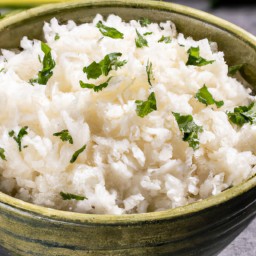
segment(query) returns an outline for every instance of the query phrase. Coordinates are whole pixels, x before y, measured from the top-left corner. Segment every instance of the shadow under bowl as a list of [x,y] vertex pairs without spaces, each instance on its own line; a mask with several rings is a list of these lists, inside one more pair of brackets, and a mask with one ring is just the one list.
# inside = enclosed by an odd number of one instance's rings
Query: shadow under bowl
[[[28,256],[57,256],[112,255],[140,255],[209,256],[216,255],[232,241],[249,223],[254,218],[256,211],[256,176],[215,196],[186,206],[160,212],[117,216],[109,215],[82,214],[55,210],[33,205],[11,197],[0,192],[0,243],[11,255]],[[243,79],[249,83],[252,88],[256,87],[256,40],[252,35],[230,23],[206,13],[183,6],[174,4],[155,1],[129,1],[121,0],[115,1],[98,0],[94,1],[82,1],[42,6],[10,16],[0,21],[0,48],[10,49],[17,48],[22,37],[27,36],[31,39],[42,39],[42,28],[44,23],[54,17],[64,23],[70,19],[78,23],[89,22],[99,13],[106,17],[112,13],[121,16],[125,21],[146,17],[155,22],[170,20],[176,24],[178,31],[197,39],[207,38],[218,43],[219,50],[224,51],[226,60],[229,65],[245,63],[241,72]]]

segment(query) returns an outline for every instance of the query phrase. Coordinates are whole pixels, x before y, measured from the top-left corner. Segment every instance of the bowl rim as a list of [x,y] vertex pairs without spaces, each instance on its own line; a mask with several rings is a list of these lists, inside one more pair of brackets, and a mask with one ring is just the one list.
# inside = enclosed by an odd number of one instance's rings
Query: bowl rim
[[[64,222],[102,224],[123,224],[127,223],[132,224],[137,224],[143,222],[149,222],[163,220],[167,220],[183,217],[187,215],[192,215],[196,213],[222,204],[234,198],[255,188],[256,186],[256,175],[249,179],[214,196],[183,206],[172,209],[165,210],[157,212],[118,215],[106,214],[91,214],[63,211],[36,205],[21,200],[0,192],[0,208],[4,208],[10,211],[18,212],[23,215],[51,219]],[[181,14],[207,23],[223,30],[235,36],[249,45],[256,50],[256,39],[253,35],[241,28],[225,20],[203,11],[198,10],[187,6],[167,2],[147,0],[140,1],[134,0],[76,0],[69,2],[48,4],[37,7],[9,15],[0,21],[0,34],[2,29],[16,23],[54,11],[69,8],[88,7],[92,6],[97,7],[125,7],[149,9],[164,11]]]

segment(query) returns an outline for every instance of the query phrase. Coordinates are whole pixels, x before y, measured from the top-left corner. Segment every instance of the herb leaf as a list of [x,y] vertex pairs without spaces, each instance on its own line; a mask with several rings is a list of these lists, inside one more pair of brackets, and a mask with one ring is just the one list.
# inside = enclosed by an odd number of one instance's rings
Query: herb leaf
[[115,39],[123,39],[123,33],[120,32],[116,29],[112,27],[110,27],[103,25],[102,21],[99,21],[96,26],[102,34],[102,35]]
[[51,54],[51,49],[46,43],[42,42],[41,43],[41,49],[44,53],[45,54],[43,60],[43,68],[38,74],[38,78],[34,79],[31,79],[30,82],[33,86],[33,83],[37,83],[39,84],[46,85],[48,81],[51,77],[53,74],[53,70],[56,64]]
[[202,132],[203,132],[203,130],[202,126],[198,126],[193,120],[193,117],[190,115],[181,115],[178,113],[174,113],[173,111],[173,114],[178,124],[180,131],[183,132],[183,141],[187,141],[188,142],[190,147],[191,147],[195,150],[199,148],[199,141],[198,134]]
[[5,151],[3,147],[2,149],[0,146],[0,155],[1,159],[6,161]]
[[151,21],[147,18],[142,17],[142,18],[139,19],[139,22],[142,27],[147,27],[150,23],[151,25]]
[[81,201],[89,198],[86,198],[88,197],[73,194],[69,193],[60,192],[60,194],[63,200],[70,200],[75,199],[73,200]]
[[137,105],[136,111],[138,116],[142,117],[142,118],[144,117],[155,110],[157,110],[157,108],[155,94],[153,91],[149,96],[147,100],[145,101],[140,100],[136,100],[135,102]]
[[224,102],[222,101],[216,101],[208,90],[208,89],[205,84],[201,89],[199,89],[195,96],[196,99],[200,102],[206,105],[206,106],[214,104],[219,108],[224,105]]
[[237,72],[245,65],[243,64],[239,64],[241,65],[236,65],[228,67],[228,75],[231,75],[232,76],[236,74],[236,72]]
[[85,67],[84,66],[83,72],[87,74],[87,79],[96,79],[102,75],[103,75],[107,76],[112,69],[116,70],[119,68],[120,68],[126,64],[127,62],[126,60],[120,61],[117,59],[122,56],[122,53],[117,52],[113,52],[113,53],[108,54],[98,63],[94,61],[89,66]]
[[13,137],[13,139],[17,142],[19,149],[20,153],[22,149],[21,142],[22,138],[29,133],[27,131],[28,127],[26,125],[25,127],[21,128],[17,136],[14,136],[14,134],[15,134],[13,130],[9,132],[9,136],[12,137]]
[[70,163],[74,163],[77,159],[80,154],[86,149],[86,145],[85,145],[79,149],[73,154],[71,159],[70,162]]
[[158,41],[158,42],[162,42],[167,43],[165,44],[171,43],[171,39],[170,36],[166,36],[166,38],[163,34],[162,36]]
[[108,84],[112,77],[109,77],[107,81],[99,85],[89,84],[91,83],[84,83],[84,82],[80,80],[80,84],[81,88],[84,88],[93,89],[95,93],[96,92],[103,90],[104,87],[105,89],[108,85]]
[[137,28],[136,30],[137,36],[138,36],[135,40],[136,47],[139,48],[143,48],[144,46],[148,47],[148,43],[146,39],[137,31]]
[[148,84],[149,82],[150,86],[152,86],[151,79],[153,80],[154,79],[153,75],[152,66],[152,62],[149,62],[149,59],[146,66],[147,77],[148,79]]
[[235,124],[239,126],[243,126],[245,123],[256,124],[256,104],[254,103],[252,103],[248,106],[240,106],[235,108],[233,113],[231,112],[229,112],[227,113],[229,120],[230,121]]
[[71,144],[73,144],[73,139],[71,135],[70,135],[68,130],[63,130],[60,132],[54,133],[53,136],[57,136],[61,138],[60,139],[63,141],[67,141]]
[[55,42],[56,41],[60,39],[60,36],[57,32],[54,38]]
[[153,32],[145,32],[143,35],[145,36],[153,34]]
[[188,59],[186,65],[202,66],[210,64],[214,62],[216,60],[207,60],[201,57],[200,56],[200,51],[199,46],[197,47],[192,47],[186,52],[189,54]]

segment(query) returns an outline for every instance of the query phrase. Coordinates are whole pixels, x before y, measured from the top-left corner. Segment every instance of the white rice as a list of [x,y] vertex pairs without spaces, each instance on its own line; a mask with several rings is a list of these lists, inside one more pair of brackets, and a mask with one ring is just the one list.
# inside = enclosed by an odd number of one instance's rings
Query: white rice
[[[125,23],[118,16],[110,15],[105,22],[101,16],[97,15],[91,24],[76,25],[72,20],[65,25],[59,25],[56,19],[44,25],[46,43],[52,48],[52,55],[56,63],[52,76],[46,85],[36,84],[32,85],[27,81],[36,77],[42,66],[38,59],[44,57],[40,41],[23,38],[21,42],[22,51],[18,53],[3,50],[0,59],[0,86],[0,145],[5,151],[6,161],[0,158],[0,190],[17,198],[42,206],[85,213],[116,214],[139,213],[164,210],[181,206],[215,195],[231,186],[236,185],[256,173],[256,125],[246,124],[239,128],[228,120],[227,111],[233,111],[235,106],[247,105],[255,100],[250,91],[234,78],[227,75],[228,69],[223,53],[215,51],[216,45],[205,39],[197,41],[177,33],[174,25],[169,21],[159,24],[151,24],[144,28],[135,20]],[[98,92],[80,86],[79,81],[99,84],[107,80],[104,76],[95,80],[87,78],[82,69],[94,61],[99,62],[107,53],[122,52],[121,60],[127,60],[126,64],[117,70],[110,71],[111,78],[109,86]],[[203,132],[199,134],[200,145],[198,150],[193,150],[184,139],[172,112],[193,116],[194,122],[203,127]],[[137,115],[135,100],[146,100],[150,91],[155,93],[157,104],[157,110],[142,118]],[[205,83],[215,100],[224,100],[224,104],[220,109],[213,105],[207,106],[197,101],[194,96]],[[200,55],[207,60],[216,60],[211,64],[200,67],[185,65],[188,58],[187,50],[191,47],[200,46]],[[103,36],[95,25],[100,20],[109,27],[115,27],[124,34],[124,39],[115,39]],[[13,130],[17,134],[23,126],[28,126],[27,133],[22,139],[22,149],[20,152],[16,141],[8,133]],[[148,47],[137,48],[135,44],[136,28],[141,35],[146,32],[153,32],[146,36]],[[52,134],[66,129],[73,138],[73,145]],[[60,192],[69,193],[87,197],[83,200],[65,200],[60,196]],[[149,59],[152,64],[153,72],[152,89],[148,83],[146,68]],[[70,163],[71,156],[84,145],[87,146],[74,163]],[[172,41],[168,44],[158,42],[162,35],[171,37]],[[57,33],[60,40],[54,40]]]

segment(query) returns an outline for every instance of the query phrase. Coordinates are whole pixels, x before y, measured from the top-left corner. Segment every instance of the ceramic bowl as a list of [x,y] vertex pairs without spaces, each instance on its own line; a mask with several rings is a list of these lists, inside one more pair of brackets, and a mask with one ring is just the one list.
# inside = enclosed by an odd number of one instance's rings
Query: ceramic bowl
[[[207,256],[216,255],[234,239],[249,223],[254,218],[256,211],[256,176],[215,196],[186,206],[160,212],[119,216],[107,215],[81,214],[50,209],[30,204],[0,193],[0,243],[11,255],[28,256],[62,256],[109,255],[140,255]],[[22,37],[27,35],[31,38],[42,39],[42,28],[44,21],[49,21],[52,17],[56,17],[62,22],[72,19],[78,23],[91,21],[96,14],[100,13],[104,16],[113,13],[119,15],[126,21],[143,17],[147,17],[155,22],[171,20],[175,23],[179,32],[192,36],[196,39],[207,38],[218,43],[220,50],[224,51],[228,65],[245,63],[240,75],[253,87],[256,87],[256,40],[253,36],[232,24],[206,13],[183,6],[164,2],[150,1],[121,0],[115,1],[100,0],[88,1],[75,2],[49,5],[28,10],[8,17],[0,21],[0,48],[17,48]]]

